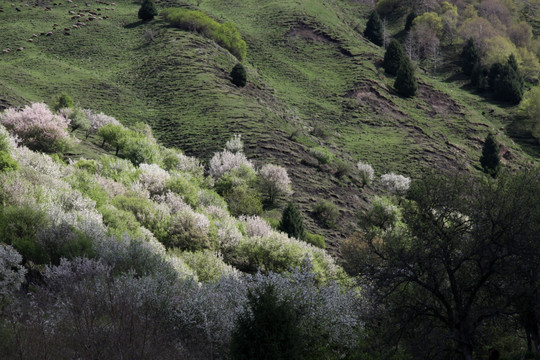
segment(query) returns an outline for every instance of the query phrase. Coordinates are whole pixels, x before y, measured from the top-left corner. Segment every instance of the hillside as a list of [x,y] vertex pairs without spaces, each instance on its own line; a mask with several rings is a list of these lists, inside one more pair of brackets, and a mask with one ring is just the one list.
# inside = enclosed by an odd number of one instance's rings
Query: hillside
[[[458,76],[450,63],[446,72],[431,76],[419,68],[419,95],[412,99],[401,98],[393,89],[393,78],[385,75],[380,66],[384,51],[362,38],[362,33],[370,8],[361,2],[341,0],[274,1],[264,2],[203,0],[197,8],[196,3],[157,2],[158,10],[172,5],[201,9],[219,21],[233,21],[248,44],[247,58],[248,86],[239,89],[230,82],[229,73],[237,60],[226,50],[200,35],[172,28],[159,18],[145,24],[137,20],[138,4],[123,0],[112,3],[76,0],[58,3],[24,1],[15,3],[2,0],[0,18],[3,30],[0,48],[12,50],[0,54],[0,100],[3,107],[18,106],[36,101],[50,101],[65,90],[84,108],[99,109],[128,125],[143,120],[151,125],[158,139],[167,146],[174,146],[206,160],[234,133],[242,133],[248,156],[256,160],[264,158],[288,168],[293,181],[294,199],[305,214],[310,214],[318,199],[330,199],[340,206],[342,212],[337,229],[329,229],[310,216],[307,225],[310,230],[326,235],[332,243],[355,230],[357,211],[364,207],[374,188],[361,191],[355,171],[342,178],[334,176],[340,160],[353,169],[358,159],[373,165],[377,175],[394,172],[416,177],[428,168],[476,171],[483,140],[488,131],[493,131],[503,146],[504,160],[513,168],[538,160],[539,148],[514,124],[515,110],[468,91],[466,78]],[[319,146],[325,147],[336,156],[329,164],[320,164],[309,149]],[[102,14],[75,29],[73,25],[89,17],[71,18],[84,9]],[[86,155],[82,152],[69,155],[75,157]]]

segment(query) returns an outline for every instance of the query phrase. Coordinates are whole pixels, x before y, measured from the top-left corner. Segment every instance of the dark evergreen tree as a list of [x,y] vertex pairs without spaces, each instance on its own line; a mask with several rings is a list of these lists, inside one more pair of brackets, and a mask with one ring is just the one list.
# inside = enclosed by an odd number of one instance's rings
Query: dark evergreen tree
[[520,73],[515,57],[512,54],[505,65],[497,64],[492,65],[489,75],[489,79],[490,87],[494,92],[496,100],[511,102],[509,103],[517,104],[521,101],[524,88],[523,79]]
[[480,61],[480,58],[476,47],[471,37],[467,42],[462,51],[461,55],[463,59],[462,68],[463,72],[467,75],[471,75],[471,74],[476,63]]
[[495,91],[495,89],[504,71],[504,66],[499,63],[495,63],[491,65],[488,76],[488,82],[489,88],[493,91]]
[[499,145],[496,141],[493,135],[489,133],[486,138],[482,150],[482,155],[480,159],[481,166],[486,173],[491,175],[495,178],[499,170],[500,165],[499,150]]
[[378,46],[382,46],[384,41],[383,36],[383,25],[381,19],[379,15],[376,11],[373,11],[370,16],[367,23],[366,28],[364,32],[364,36],[369,40]]
[[235,329],[232,335],[230,357],[234,360],[284,360],[303,359],[302,348],[303,341],[299,327],[297,317],[290,303],[279,301],[274,285],[268,285],[254,294],[251,290],[248,294],[248,308],[237,320]]
[[406,55],[400,43],[396,39],[392,39],[388,46],[384,57],[383,66],[386,72],[393,75],[396,75],[399,68],[403,59]]
[[486,90],[488,86],[488,68],[480,64],[478,61],[475,65],[471,74],[471,83],[478,91],[482,92]]
[[404,29],[405,31],[409,31],[412,27],[414,19],[416,18],[416,14],[414,12],[410,12],[412,13],[409,13],[406,19],[406,21]]
[[149,21],[153,19],[154,17],[158,15],[158,13],[154,3],[153,0],[144,0],[138,13],[138,18],[144,21]]
[[279,226],[279,230],[285,232],[290,236],[298,239],[305,240],[306,236],[302,217],[300,213],[292,203],[289,203],[282,213],[282,218]]
[[240,87],[244,87],[246,85],[247,81],[247,75],[244,67],[241,63],[237,63],[233,68],[230,75],[231,75],[232,79],[232,83]]
[[411,97],[415,95],[417,90],[417,82],[414,70],[411,63],[409,59],[405,56],[402,60],[395,81],[394,86],[398,92],[403,96],[407,97]]

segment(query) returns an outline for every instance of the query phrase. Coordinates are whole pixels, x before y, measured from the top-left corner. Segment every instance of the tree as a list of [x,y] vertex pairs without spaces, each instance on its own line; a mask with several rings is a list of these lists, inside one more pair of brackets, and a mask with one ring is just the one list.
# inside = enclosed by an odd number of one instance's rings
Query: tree
[[286,169],[280,166],[269,164],[262,166],[260,173],[260,185],[261,191],[265,196],[269,204],[274,204],[279,197],[292,194],[291,182]]
[[383,66],[386,72],[392,75],[396,75],[402,62],[404,57],[406,56],[402,47],[400,43],[396,39],[392,39],[388,46],[384,57]]
[[279,230],[285,232],[290,236],[302,240],[306,240],[306,234],[304,228],[303,221],[302,217],[300,213],[292,203],[289,203],[282,213],[282,217],[279,226]]
[[369,184],[370,184],[373,179],[374,175],[374,170],[370,164],[366,163],[362,163],[364,162],[360,161],[357,163],[357,167],[359,171],[362,187],[364,187]]
[[74,101],[67,93],[63,92],[61,94],[56,100],[53,106],[53,110],[57,113],[60,109],[67,108],[73,108],[74,106]]
[[480,159],[481,166],[486,173],[491,175],[495,178],[499,170],[500,164],[499,149],[499,145],[496,141],[493,135],[489,133],[486,138],[482,150],[482,155]]
[[414,19],[416,18],[416,14],[414,12],[410,12],[407,17],[404,29],[405,31],[409,31],[412,27]]
[[415,95],[417,90],[417,81],[415,75],[414,70],[410,61],[407,57],[404,57],[399,67],[394,85],[396,89],[402,96],[407,97],[411,97]]
[[237,63],[233,68],[230,75],[231,75],[232,79],[232,83],[236,85],[236,86],[243,87],[246,85],[247,81],[247,76],[246,71],[244,67],[241,63]]
[[496,100],[505,101],[515,104],[519,104],[523,95],[523,79],[521,75],[515,58],[512,53],[508,59],[507,63],[504,65],[497,63],[493,64],[489,73],[489,83],[490,87],[494,93]]
[[231,359],[236,360],[282,360],[303,359],[302,348],[303,341],[299,327],[297,326],[298,320],[293,308],[290,303],[278,299],[274,286],[269,284],[258,290],[248,292],[248,308],[237,319],[236,326],[232,335],[231,346]]
[[370,15],[364,32],[364,36],[369,40],[378,46],[382,46],[384,41],[383,34],[383,25],[381,19],[379,15],[375,10]]
[[138,13],[138,18],[142,20],[143,21],[151,21],[154,17],[158,15],[158,13],[154,3],[153,0],[144,0],[144,1],[141,6]]
[[115,155],[119,155],[118,154],[125,141],[128,134],[128,130],[121,125],[118,125],[111,123],[101,127],[98,131],[98,135],[103,138],[102,148],[106,143],[108,143],[115,148]]
[[527,117],[531,123],[531,128],[533,136],[540,138],[540,86],[536,86],[526,93],[522,102],[520,106],[520,110],[521,114]]
[[508,186],[512,181],[502,183],[498,180],[480,181],[462,175],[452,174],[448,175],[430,175],[422,180],[413,183],[401,208],[401,222],[377,231],[367,228],[362,236],[357,237],[357,245],[343,252],[349,272],[364,276],[371,285],[375,304],[383,304],[400,328],[405,343],[416,344],[414,358],[425,358],[429,349],[458,351],[464,360],[472,360],[476,343],[483,328],[507,309],[509,296],[503,284],[506,274],[505,267],[515,262],[516,258],[511,258],[512,244],[523,227],[524,221],[534,224],[538,220],[527,216],[529,203],[523,191],[509,191]]
[[487,67],[484,66],[478,61],[475,65],[471,74],[471,83],[478,91],[482,92],[486,90],[488,86],[488,75],[489,71],[488,71]]
[[471,75],[475,65],[480,62],[478,51],[472,38],[470,38],[467,42],[462,51],[461,56],[463,58],[462,67],[463,72],[467,75]]

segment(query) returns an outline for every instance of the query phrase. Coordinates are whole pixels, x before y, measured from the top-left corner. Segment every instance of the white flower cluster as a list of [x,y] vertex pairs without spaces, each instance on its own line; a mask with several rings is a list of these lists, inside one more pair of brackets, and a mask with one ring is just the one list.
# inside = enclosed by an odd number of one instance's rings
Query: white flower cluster
[[216,152],[210,161],[209,170],[211,176],[217,179],[224,175],[232,170],[240,168],[241,166],[245,166],[253,170],[253,164],[247,158],[244,153],[240,152],[233,153],[233,152],[226,150],[222,152]]
[[371,183],[374,177],[374,171],[372,167],[372,166],[367,163],[362,163],[364,162],[360,161],[357,163],[357,167],[359,171],[360,177],[362,182],[362,186],[369,185],[367,184]]
[[246,231],[246,235],[250,237],[256,237],[254,236],[262,237],[267,235],[273,231],[269,224],[258,216],[242,216],[238,219],[244,223]]
[[141,171],[139,178],[139,180],[143,186],[149,191],[151,195],[156,194],[160,194],[164,191],[166,184],[171,178],[170,174],[166,170],[162,169],[159,165],[153,164],[146,164],[144,163],[138,166]]
[[392,194],[402,195],[408,190],[410,185],[411,179],[407,177],[393,173],[388,173],[390,174],[385,174],[381,176],[381,184],[384,189]]
[[232,152],[242,152],[243,150],[244,145],[241,139],[241,134],[234,134],[232,138],[228,141],[227,141],[225,146],[226,150],[228,150]]
[[5,297],[9,296],[19,289],[25,279],[26,269],[20,264],[22,261],[22,257],[13,247],[6,245],[0,243],[0,302]]

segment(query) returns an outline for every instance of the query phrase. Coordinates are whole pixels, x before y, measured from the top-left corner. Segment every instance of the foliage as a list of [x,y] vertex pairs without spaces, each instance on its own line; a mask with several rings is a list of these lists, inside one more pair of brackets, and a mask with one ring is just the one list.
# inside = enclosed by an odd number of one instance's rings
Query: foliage
[[482,150],[482,155],[480,159],[480,163],[484,172],[491,175],[491,176],[495,177],[499,171],[500,164],[499,149],[499,145],[492,134],[493,133],[488,133],[483,145]]
[[226,264],[219,255],[208,250],[202,250],[204,251],[190,252],[184,252],[179,255],[191,269],[193,269],[199,281],[206,282],[216,282],[225,276],[234,276],[239,272],[231,266]]
[[259,183],[262,193],[270,204],[274,204],[277,199],[283,196],[287,196],[292,195],[291,182],[286,169],[278,165],[266,164],[259,170]]
[[313,207],[313,212],[318,219],[325,225],[329,227],[335,227],[340,213],[338,208],[335,204],[330,201],[326,200],[321,200]]
[[13,171],[18,169],[18,164],[12,157],[9,153],[4,151],[0,151],[0,173],[9,171]]
[[258,216],[242,216],[238,219],[244,223],[246,234],[249,237],[253,237],[257,236],[261,237],[269,234],[273,231],[270,225],[264,220]]
[[396,75],[398,70],[404,57],[406,56],[400,43],[396,39],[392,39],[387,48],[385,53],[383,62],[383,66],[386,72],[392,75]]
[[219,45],[230,51],[237,59],[241,61],[245,58],[247,51],[247,46],[234,24],[230,22],[220,24],[201,11],[189,10],[178,8],[169,8],[162,12],[164,19],[174,26],[184,30],[198,32],[212,39]]
[[166,225],[166,234],[160,239],[168,248],[178,248],[182,250],[194,251],[198,251],[206,249],[215,249],[216,245],[209,236],[210,224],[209,219],[203,214],[197,213],[190,209],[186,209],[176,213],[171,216]]
[[25,275],[27,271],[20,263],[22,262],[22,256],[11,246],[0,243],[0,310],[2,310],[2,306],[5,300],[19,290],[25,279]]
[[225,149],[229,151],[234,153],[238,152],[242,152],[244,147],[244,144],[241,138],[241,134],[234,134],[232,138],[226,142]]
[[246,86],[247,80],[247,76],[246,71],[244,67],[241,63],[237,63],[233,68],[230,74],[232,79],[232,83],[237,86],[242,87]]
[[370,15],[363,35],[369,40],[375,44],[379,46],[383,46],[383,36],[382,27],[383,27],[381,19],[377,11],[373,11]]
[[304,229],[303,219],[300,213],[293,204],[294,203],[289,203],[283,211],[281,220],[278,229],[286,233],[291,237],[296,238],[300,240],[306,240],[306,233]]
[[510,55],[506,64],[494,63],[491,67],[489,73],[489,83],[490,87],[494,92],[496,100],[507,101],[514,104],[519,104],[523,95],[523,80],[518,67],[514,56]]
[[360,160],[357,164],[357,168],[358,168],[362,186],[363,187],[370,184],[372,181],[374,177],[374,171],[372,167],[368,164],[361,161]]
[[389,173],[381,176],[381,184],[383,188],[391,194],[402,195],[406,193],[409,188],[410,182],[411,182],[410,178],[397,174],[393,173]]
[[309,232],[306,232],[305,241],[310,244],[321,249],[326,249],[326,243],[325,239],[323,235],[314,234]]
[[0,114],[0,122],[8,131],[22,139],[22,143],[32,149],[38,151],[53,152],[65,150],[66,144],[66,140],[69,136],[67,130],[70,120],[60,115],[54,115],[44,103],[34,103],[26,107],[21,111],[11,108],[7,109],[3,114]]
[[122,156],[131,161],[135,165],[139,165],[145,163],[151,164],[160,162],[160,155],[159,146],[153,141],[145,136],[134,136],[131,134],[121,139],[120,144],[122,151]]
[[138,18],[142,20],[143,21],[149,21],[153,19],[154,17],[158,15],[158,13],[154,3],[153,0],[144,0],[138,12]]
[[417,15],[413,12],[410,12],[407,16],[404,28],[405,31],[407,31],[411,30],[413,23],[413,22]]
[[69,108],[73,108],[74,106],[74,102],[72,98],[66,93],[62,92],[56,99],[52,107],[55,112],[57,112],[62,109]]
[[533,134],[536,138],[540,138],[540,86],[535,86],[524,95],[524,98],[520,105],[520,110],[521,114],[525,116],[532,122],[531,129]]
[[172,192],[181,196],[184,202],[192,206],[193,207],[197,207],[199,203],[199,189],[191,182],[187,179],[183,177],[179,176],[174,178],[167,182],[166,187],[167,190]]
[[236,360],[277,359],[303,359],[302,343],[303,339],[298,324],[297,316],[292,306],[287,302],[280,301],[273,285],[267,285],[256,293],[248,292],[247,307],[239,317],[231,341],[231,358]]
[[262,213],[262,201],[260,193],[256,190],[245,185],[241,185],[233,188],[225,194],[225,199],[229,208],[230,213],[234,216],[247,215],[258,215]]
[[396,78],[394,86],[399,93],[403,96],[407,97],[411,97],[415,95],[418,87],[416,78],[414,70],[410,60],[406,57],[403,57],[401,63],[397,72]]
[[461,53],[461,56],[463,60],[462,64],[462,68],[463,72],[467,75],[471,75],[475,66],[480,60],[479,56],[478,51],[472,38],[469,38]]
[[248,168],[253,169],[253,164],[248,160],[243,152],[236,152],[234,153],[225,149],[223,152],[216,152],[210,161],[209,168],[210,175],[215,178],[219,178],[232,170],[237,169],[244,166]]
[[86,116],[90,123],[90,127],[87,130],[85,135],[87,139],[90,135],[95,133],[102,127],[109,124],[120,125],[120,123],[113,117],[106,115],[102,113],[96,113],[89,109],[85,109],[84,112]]
[[123,126],[119,124],[110,123],[104,126],[103,126],[98,129],[98,135],[103,139],[102,148],[106,142],[107,143],[115,148],[115,155],[117,155],[124,144],[125,140],[127,136],[128,132]]
[[334,159],[334,155],[326,148],[322,146],[318,146],[310,149],[310,154],[316,158],[319,162],[321,164],[327,164],[331,163]]

